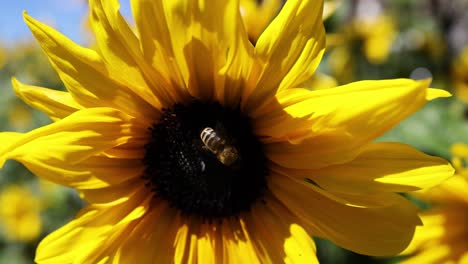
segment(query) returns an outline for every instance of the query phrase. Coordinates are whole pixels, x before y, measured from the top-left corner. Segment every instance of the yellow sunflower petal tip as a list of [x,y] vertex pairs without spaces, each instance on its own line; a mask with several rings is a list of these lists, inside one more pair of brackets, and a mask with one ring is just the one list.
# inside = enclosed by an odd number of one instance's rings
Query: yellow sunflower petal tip
[[452,95],[451,93],[445,90],[434,88],[428,88],[426,92],[426,100],[430,101],[431,100],[439,98],[444,98],[451,97]]
[[23,11],[23,18],[24,22],[28,25],[29,28],[31,28],[31,24],[34,20],[28,13],[27,11]]
[[11,83],[15,91],[19,90],[18,89],[18,86],[19,82],[16,77],[12,77],[11,79]]
[[451,95],[452,94],[447,91],[442,89],[436,88],[432,88],[428,87],[430,86],[432,82],[432,78],[425,78],[427,79],[415,80],[415,82],[416,82],[422,87],[428,88],[426,90],[426,100],[428,101],[439,98],[450,97]]
[[32,28],[32,25],[36,23],[40,23],[42,22],[38,21],[31,16],[29,15],[27,11],[23,11],[23,19],[24,21],[28,26],[32,32],[34,32]]

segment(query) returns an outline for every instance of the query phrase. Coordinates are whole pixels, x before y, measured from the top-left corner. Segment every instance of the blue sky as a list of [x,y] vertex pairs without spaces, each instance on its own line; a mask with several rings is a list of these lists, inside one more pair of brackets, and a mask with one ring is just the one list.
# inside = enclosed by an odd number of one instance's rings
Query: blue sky
[[[33,17],[54,27],[75,41],[83,43],[86,39],[82,24],[83,17],[87,14],[87,7],[82,0],[10,0],[8,1],[3,1],[0,10],[0,43],[8,45],[12,45],[16,42],[31,39],[32,35],[23,21],[22,14],[24,9]],[[130,13],[128,0],[120,0],[124,15],[129,16]]]

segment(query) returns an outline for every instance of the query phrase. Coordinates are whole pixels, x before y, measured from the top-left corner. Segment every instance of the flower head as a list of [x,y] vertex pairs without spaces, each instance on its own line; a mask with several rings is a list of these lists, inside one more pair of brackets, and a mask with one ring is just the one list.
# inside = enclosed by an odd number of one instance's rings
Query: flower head
[[414,254],[409,258],[401,262],[407,264],[426,263],[430,264],[443,263],[467,263],[468,259],[468,228],[467,224],[468,220],[468,169],[462,165],[468,160],[468,145],[462,144],[455,144],[452,148],[452,153],[454,156],[453,163],[457,170],[457,175],[447,180],[440,185],[430,189],[417,196],[425,201],[431,203],[433,207],[420,215],[425,226],[418,227],[414,237],[410,245],[404,254]]
[[25,14],[25,20],[40,43],[67,88],[66,93],[13,81],[16,92],[25,102],[49,115],[55,122],[24,134],[9,132],[0,133],[0,166],[8,159],[16,159],[39,176],[76,189],[89,204],[69,223],[44,239],[37,249],[36,262],[113,262],[166,263],[170,262],[239,263],[316,262],[314,242],[309,235],[324,237],[350,250],[369,255],[392,255],[404,249],[420,221],[415,207],[397,193],[429,187],[452,175],[453,169],[445,160],[426,155],[404,144],[371,142],[432,99],[447,96],[447,92],[427,88],[429,82],[403,79],[359,82],[339,87],[312,91],[307,85],[319,63],[325,47],[325,34],[322,22],[322,0],[289,0],[253,46],[249,40],[241,19],[238,1],[132,0],[132,7],[138,33],[138,38],[119,13],[117,0],[90,0],[91,22],[98,46],[96,51],[79,46],[58,32]]

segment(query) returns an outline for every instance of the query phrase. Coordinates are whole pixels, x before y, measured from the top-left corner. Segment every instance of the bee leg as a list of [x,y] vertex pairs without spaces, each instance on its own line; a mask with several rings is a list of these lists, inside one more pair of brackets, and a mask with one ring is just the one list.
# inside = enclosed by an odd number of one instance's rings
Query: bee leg
[[201,171],[204,172],[206,168],[206,165],[204,161],[201,161]]

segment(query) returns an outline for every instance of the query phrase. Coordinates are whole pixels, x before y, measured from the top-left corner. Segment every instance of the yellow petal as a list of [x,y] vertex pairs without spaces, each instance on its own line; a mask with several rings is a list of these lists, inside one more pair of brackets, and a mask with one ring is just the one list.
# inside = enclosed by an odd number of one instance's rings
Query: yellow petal
[[289,0],[285,4],[280,12],[261,35],[255,47],[255,53],[264,65],[256,90],[250,95],[248,109],[257,107],[264,102],[265,97],[273,96],[278,89],[280,91],[286,88],[295,87],[307,80],[312,76],[322,57],[325,47],[325,33],[322,20],[323,1],[309,0]]
[[427,155],[407,145],[396,143],[375,143],[369,145],[353,160],[343,164],[335,165],[315,170],[286,169],[277,167],[282,173],[300,179],[308,178],[326,190],[354,194],[375,194],[379,192],[405,192],[428,188],[436,185],[442,182],[452,175],[454,170],[448,162],[440,158]]
[[153,102],[160,101],[165,106],[171,106],[177,101],[181,99],[176,92],[178,89],[169,89],[169,84],[160,73],[156,71],[145,62],[139,46],[139,41],[122,16],[119,11],[120,6],[117,0],[94,0],[90,1],[91,13],[91,25],[96,36],[96,40],[99,50],[109,69],[109,73],[117,80],[131,88],[144,98]]
[[453,96],[449,92],[444,90],[432,88],[428,88],[426,92],[426,100],[429,101],[438,98],[449,97]]
[[[118,181],[119,176],[112,175],[119,172],[116,168],[118,161],[102,158],[89,158],[106,150],[125,143],[132,138],[146,136],[146,129],[138,125],[135,120],[120,112],[109,108],[91,108],[78,111],[63,119],[54,123],[37,129],[25,134],[2,133],[0,138],[4,147],[0,149],[0,166],[3,166],[6,159],[14,159],[22,163],[35,174],[61,184],[92,187],[96,184],[100,186],[111,180]],[[134,164],[123,169],[129,174],[123,176],[123,180],[139,171],[141,167],[136,161],[124,162],[120,164]],[[103,179],[97,179],[95,175],[101,175]],[[81,167],[81,162],[88,167]],[[98,173],[93,176],[93,172]]]
[[246,233],[242,224],[243,220],[227,219],[222,222],[219,226],[219,230],[222,241],[223,253],[223,258],[212,263],[255,263],[255,264],[260,263],[256,255],[248,233]]
[[184,49],[189,40],[189,34],[191,18],[190,9],[191,1],[182,1],[178,0],[170,1],[131,0],[132,11],[139,34],[143,56],[146,62],[165,76],[175,89],[186,90],[189,77],[189,70],[185,63],[185,56]]
[[[191,40],[187,46],[186,57],[192,80],[189,84],[189,87],[196,87],[201,98],[209,99],[212,96],[223,105],[235,107],[238,106],[240,98],[247,84],[246,80],[251,71],[251,65],[254,51],[243,26],[239,11],[239,0],[227,1],[215,1],[201,0],[193,3],[192,10]],[[208,95],[211,86],[213,95]]]
[[48,174],[42,173],[39,176],[58,184],[74,188],[79,190],[86,189],[100,189],[106,187],[112,186],[133,180],[138,180],[143,174],[144,168],[140,160],[128,159],[116,159],[100,156],[95,156],[76,164],[68,163],[62,163],[57,167],[47,166]]
[[314,242],[301,226],[294,224],[290,226],[291,237],[286,240],[284,246],[287,256],[286,263],[319,263],[316,257],[315,252],[316,250]]
[[447,258],[450,254],[451,249],[450,246],[446,245],[438,245],[433,247],[429,250],[427,250],[411,258],[398,262],[401,264],[418,264],[422,263],[429,264],[450,263],[457,263],[455,262],[444,262],[443,260]]
[[192,40],[188,45],[190,51],[187,57],[192,77],[195,76],[194,82],[191,83],[191,86],[199,85],[198,90],[207,89],[207,86],[211,86],[213,90],[215,99],[224,105],[234,107],[238,106],[243,90],[246,86],[246,80],[250,72],[253,55],[253,48],[251,44],[248,40],[247,34],[243,26],[239,11],[239,1],[211,1],[203,0],[193,6],[192,36]]
[[345,188],[325,188],[329,186],[324,186],[317,184],[317,182],[305,177],[294,175],[296,172],[288,169],[275,167],[272,171],[290,179],[312,191],[324,196],[334,201],[348,206],[364,208],[381,207],[386,207],[397,204],[401,202],[401,195],[388,191],[384,191],[378,192],[370,190],[363,191],[355,190],[351,190]]
[[423,222],[423,226],[417,226],[415,234],[410,245],[401,254],[410,254],[422,249],[425,248],[431,247],[440,243],[440,240],[443,236],[446,231],[446,228],[444,224],[446,220],[446,216],[441,212],[436,212],[432,211],[421,214],[421,219]]
[[163,70],[175,74],[175,81],[180,82],[180,78],[193,96],[207,100],[217,98],[221,103],[230,104],[238,103],[243,87],[245,76],[249,71],[250,58],[253,53],[253,49],[247,38],[239,13],[239,5],[237,1],[159,1],[133,0],[132,4],[138,28],[140,32],[143,50],[146,58],[154,67],[162,65]]
[[121,240],[126,238],[135,222],[138,222],[148,210],[149,204],[152,198],[144,186],[140,186],[140,188],[129,190],[127,194],[120,199],[108,204],[94,205],[86,207],[79,212],[75,220],[71,221],[63,227],[52,233],[42,240],[37,249],[35,262],[39,263],[97,263],[102,256],[106,249],[116,243],[117,239]]
[[266,146],[268,157],[276,163],[289,168],[317,168],[352,160],[363,148],[367,144],[390,129],[424,105],[426,99],[427,81],[415,81],[407,79],[377,81],[362,81],[334,88],[315,91],[311,91],[304,89],[288,89],[278,95],[278,102],[271,100],[263,109],[259,109],[254,115],[257,134],[264,136],[266,142],[274,142]]
[[[0,135],[0,153],[3,153],[7,150],[9,149],[12,144],[20,139],[23,135],[22,133],[12,132],[1,132]],[[3,158],[2,154],[0,154],[0,168],[3,166],[5,161],[7,161]]]
[[[191,232],[196,233],[196,240],[194,239],[191,243],[195,244],[194,248],[196,248],[196,258],[198,261],[198,263],[205,263],[210,264],[223,263],[223,259],[216,259],[218,253],[222,252],[222,239],[216,235],[216,230],[219,225],[215,225],[207,223],[200,223],[196,220],[191,222]],[[224,263],[228,263],[228,261],[224,261]]]
[[143,141],[139,140],[139,142],[133,142],[132,144],[131,140],[127,143],[123,144],[111,149],[104,151],[102,154],[110,158],[121,159],[136,159],[141,160],[144,158],[145,152],[144,146],[148,141],[149,140]]
[[111,107],[119,109],[126,113],[143,120],[150,124],[156,120],[160,107],[159,102],[151,102],[152,106],[133,90],[125,84],[120,83],[118,80],[113,79],[111,74],[99,55],[93,50],[84,48],[74,43],[52,28],[33,19],[24,13],[24,19],[39,42],[64,83],[67,89],[75,100],[81,105],[85,107]]
[[32,86],[23,84],[14,78],[13,77],[12,84],[16,93],[23,101],[32,107],[41,111],[48,115],[51,119],[56,120],[61,119],[82,108],[72,97],[70,93],[45,88],[36,86]]
[[175,250],[177,247],[177,243],[182,243],[186,241],[177,241],[178,235],[185,231],[186,227],[184,221],[177,215],[178,211],[168,206],[166,202],[155,201],[145,217],[135,226],[131,232],[127,233],[127,238],[119,244],[121,244],[117,253],[119,256],[119,263],[133,263],[136,259],[140,263],[183,263],[176,260]]
[[[127,195],[129,190],[132,190],[140,186],[144,186],[146,182],[142,179],[140,174],[138,178],[130,177],[130,179],[118,183],[114,183],[109,186],[101,187],[89,189],[85,188],[77,189],[79,193],[81,198],[89,204],[100,204],[109,203]],[[113,176],[120,179],[114,174]]]
[[255,247],[261,263],[318,263],[316,256],[316,247],[310,235],[306,233],[302,227],[298,225],[290,211],[286,208],[273,197],[267,195],[265,199],[266,203],[260,203],[256,204],[247,217],[247,228],[251,235],[253,243]]
[[401,251],[409,244],[416,226],[421,224],[420,220],[417,215],[417,208],[402,197],[399,203],[391,206],[371,208],[365,208],[351,207],[332,200],[311,190],[305,185],[278,175],[270,175],[270,190],[291,212],[297,215],[305,225],[316,233],[312,234],[328,239],[340,246],[355,252],[366,255],[381,256],[394,255]]
[[[285,214],[279,215],[272,212],[267,206],[263,205],[256,205],[251,211],[251,215],[247,215],[248,223],[247,227],[253,239],[253,242],[261,263],[278,263],[286,258],[286,254],[283,245],[287,237],[289,236],[288,223],[284,220],[289,212],[284,210]],[[271,204],[269,200],[267,204]]]
[[455,204],[459,203],[462,204],[464,203],[468,205],[468,195],[467,197],[468,189],[468,180],[463,176],[456,174],[455,176],[450,178],[438,185],[432,188],[416,194],[415,195],[424,199],[424,200],[440,204]]

